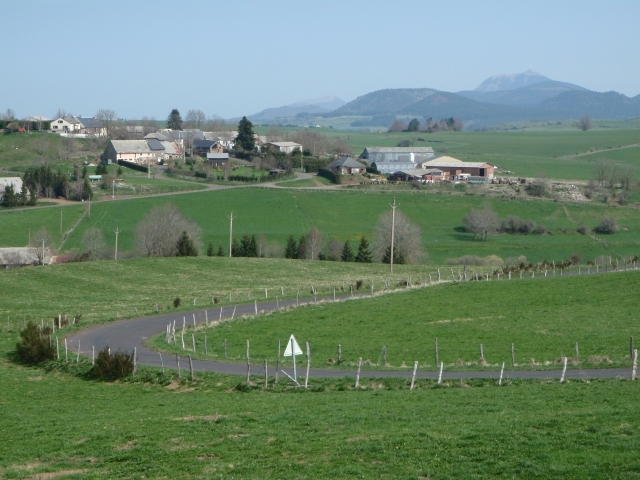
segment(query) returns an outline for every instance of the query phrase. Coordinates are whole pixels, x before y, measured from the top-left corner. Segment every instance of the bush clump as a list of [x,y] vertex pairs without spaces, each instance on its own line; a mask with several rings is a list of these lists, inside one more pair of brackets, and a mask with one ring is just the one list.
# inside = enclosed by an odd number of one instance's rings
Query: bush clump
[[133,353],[129,354],[119,351],[111,354],[107,346],[103,350],[99,351],[94,365],[92,371],[97,378],[112,380],[120,379],[132,374],[134,369],[134,358]]
[[594,228],[597,233],[606,234],[612,234],[619,230],[619,228],[615,219],[615,218],[608,216],[604,216],[599,225]]
[[589,231],[589,229],[586,225],[582,223],[577,230],[581,235],[588,235]]
[[55,347],[53,347],[50,339],[51,329],[47,326],[42,329],[36,323],[29,321],[24,329],[20,331],[20,335],[21,341],[16,344],[16,349],[19,356],[23,361],[30,363],[38,363],[47,360],[53,359],[55,354]]
[[181,303],[181,299],[178,297],[176,297],[173,302],[174,309],[179,307]]
[[495,255],[490,255],[486,257],[482,257],[473,255],[465,255],[458,258],[453,258],[447,259],[446,263],[449,265],[457,265],[480,266],[500,266],[504,264],[504,261],[499,257]]
[[543,234],[547,233],[547,229],[541,225],[537,225],[535,221],[522,219],[516,216],[510,215],[501,221],[499,230],[503,233],[514,234]]

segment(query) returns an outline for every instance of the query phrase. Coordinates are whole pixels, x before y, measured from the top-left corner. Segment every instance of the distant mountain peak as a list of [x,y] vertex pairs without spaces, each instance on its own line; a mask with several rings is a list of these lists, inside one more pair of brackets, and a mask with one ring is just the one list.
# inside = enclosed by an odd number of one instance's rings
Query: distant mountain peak
[[492,76],[481,83],[474,91],[486,93],[509,90],[520,88],[542,82],[551,81],[551,79],[531,69],[529,69],[524,72],[516,74],[504,74]]

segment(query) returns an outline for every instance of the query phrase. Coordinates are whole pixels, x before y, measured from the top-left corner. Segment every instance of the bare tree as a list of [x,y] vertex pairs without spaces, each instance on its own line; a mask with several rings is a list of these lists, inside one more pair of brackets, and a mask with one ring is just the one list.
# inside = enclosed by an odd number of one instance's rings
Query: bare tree
[[404,131],[408,129],[408,124],[405,122],[398,119],[396,119],[388,128],[389,133],[390,132],[400,132]]
[[102,127],[106,129],[106,137],[110,139],[111,131],[111,126],[116,118],[116,111],[109,109],[101,109],[96,113],[95,117],[100,123]]
[[[418,264],[420,260],[427,255],[423,248],[420,228],[401,212],[396,210],[395,217],[394,242],[394,255],[401,255],[406,263]],[[375,258],[382,259],[385,253],[391,247],[392,211],[387,211],[380,216],[374,232],[373,251]]]
[[47,135],[41,134],[43,135],[38,135],[33,143],[33,149],[39,156],[43,156],[50,148],[50,144],[49,139]]
[[199,129],[203,126],[206,119],[206,116],[202,110],[189,110],[185,117],[185,123],[186,128],[193,129]]
[[76,144],[74,139],[67,137],[63,137],[60,142],[58,146],[58,158],[62,160],[69,159],[73,154],[75,150]]
[[208,131],[217,132],[222,132],[229,131],[233,130],[232,126],[226,124],[223,118],[216,115],[211,115],[206,121],[205,127]]
[[629,190],[634,178],[634,170],[630,165],[626,165],[620,169],[619,177],[620,183],[621,188],[625,190]]
[[596,180],[601,187],[604,187],[606,179],[609,177],[609,172],[612,166],[610,161],[602,159],[603,160],[598,160],[594,166],[594,175]]
[[267,132],[266,136],[268,141],[270,142],[279,141],[282,139],[281,133],[277,127],[272,125]]
[[586,131],[591,129],[592,127],[592,123],[589,115],[587,114],[586,114],[575,122],[575,126],[579,129],[583,131]]
[[306,249],[307,257],[311,260],[316,260],[322,241],[322,235],[318,229],[313,225],[306,237]]
[[0,119],[4,120],[11,121],[15,120],[15,112],[10,108],[8,108],[4,114],[0,115]]
[[53,237],[50,231],[46,227],[42,227],[31,236],[31,246],[35,248],[37,258],[39,263],[43,264],[46,259],[47,249],[51,247]]
[[55,116],[56,120],[58,118],[64,118],[67,114],[65,109],[60,107],[59,107]]
[[171,204],[166,204],[152,209],[136,227],[135,238],[136,249],[140,255],[149,257],[153,256],[162,257],[175,256],[177,252],[177,243],[184,230],[198,248],[200,246],[200,228],[196,223],[186,219],[177,207]]
[[157,122],[155,118],[153,117],[148,117],[144,116],[143,118],[142,116],[141,124],[143,128],[143,136],[145,136],[149,134],[150,133],[155,133],[157,130]]
[[82,238],[82,245],[90,260],[96,260],[104,257],[106,245],[105,239],[102,231],[94,226],[85,231]]
[[478,234],[481,240],[483,239],[486,241],[488,234],[495,232],[498,226],[498,220],[497,216],[489,206],[486,204],[482,210],[471,210],[465,217],[463,221],[467,230],[468,231],[474,233],[474,240]]

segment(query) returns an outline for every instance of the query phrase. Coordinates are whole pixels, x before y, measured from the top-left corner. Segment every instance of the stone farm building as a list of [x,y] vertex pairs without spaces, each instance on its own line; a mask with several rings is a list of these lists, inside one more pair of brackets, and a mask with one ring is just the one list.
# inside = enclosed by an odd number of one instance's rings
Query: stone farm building
[[110,140],[102,156],[104,163],[116,163],[120,160],[138,164],[157,163],[162,156],[163,150],[153,150],[149,145],[149,141],[153,144],[155,149],[163,145],[157,140],[149,139],[151,140]]
[[343,174],[364,174],[366,171],[366,166],[358,162],[349,156],[343,156],[329,164],[326,168],[330,170],[335,173]]

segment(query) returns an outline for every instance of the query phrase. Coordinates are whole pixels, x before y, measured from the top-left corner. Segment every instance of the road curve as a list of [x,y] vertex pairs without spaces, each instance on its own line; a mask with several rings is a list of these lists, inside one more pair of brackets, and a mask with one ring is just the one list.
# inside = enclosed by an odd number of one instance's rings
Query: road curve
[[[165,331],[166,325],[175,320],[177,329],[182,326],[182,317],[186,317],[188,325],[193,325],[194,314],[197,324],[205,323],[205,311],[210,320],[231,319],[235,308],[235,316],[251,315],[255,314],[256,304],[217,307],[181,312],[174,312],[148,317],[142,317],[97,325],[68,336],[69,348],[76,351],[79,343],[81,355],[91,356],[93,346],[97,351],[107,346],[114,350],[131,351],[136,348],[138,363],[155,367],[162,367],[161,358],[165,368],[176,368],[176,357],[169,354],[160,354],[147,348],[144,343],[149,338]],[[209,372],[237,375],[246,375],[247,369],[246,364],[194,359],[193,364],[194,371]],[[631,368],[619,369],[570,369],[566,371],[565,379],[610,378],[631,378]],[[442,376],[443,380],[452,379],[498,379],[499,371],[492,370],[482,371],[445,371]],[[561,372],[557,370],[538,371],[516,370],[505,370],[505,378],[538,379],[560,378]],[[337,378],[356,375],[356,371],[322,368],[311,368],[309,377]],[[412,372],[408,369],[401,371],[386,371],[362,370],[360,377],[367,378],[395,377],[410,379]],[[296,300],[257,303],[258,311],[270,312],[277,309],[296,305]],[[416,379],[437,379],[439,371],[417,371]],[[251,365],[251,374],[264,375],[264,366],[260,364]],[[180,357],[180,365],[182,369],[188,368],[188,361],[186,357]],[[268,366],[268,375],[275,375],[275,367]],[[301,305],[315,302],[307,299],[299,301]],[[333,299],[323,298],[318,301],[329,301]],[[285,373],[293,374],[288,368]]]

